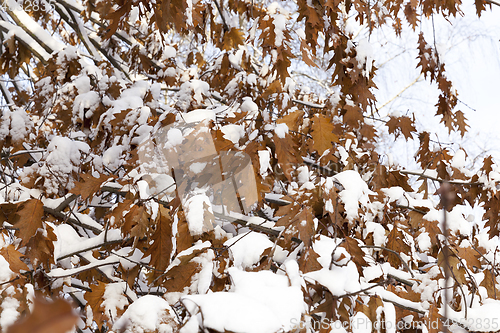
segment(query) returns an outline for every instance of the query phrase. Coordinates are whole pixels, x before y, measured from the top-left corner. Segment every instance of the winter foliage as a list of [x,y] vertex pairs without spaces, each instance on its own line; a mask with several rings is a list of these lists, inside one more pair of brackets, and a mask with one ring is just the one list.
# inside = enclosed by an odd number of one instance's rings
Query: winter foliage
[[[140,332],[433,332],[500,332],[500,289],[498,249],[500,233],[500,169],[491,156],[440,142],[439,138],[463,140],[471,130],[455,84],[448,73],[445,50],[436,41],[435,19],[452,22],[463,15],[461,0],[325,0],[269,1],[227,0],[199,1],[0,0],[0,153],[0,328],[2,332]],[[410,36],[414,42],[408,48],[419,77],[385,104],[377,99],[387,67],[398,66],[383,62],[379,51]],[[432,117],[401,97],[407,89],[417,83],[433,90]],[[402,163],[386,149],[389,141],[414,147],[410,163]],[[497,0],[475,0],[475,17],[490,12]],[[419,125],[422,118],[432,118],[438,123],[433,130]]]

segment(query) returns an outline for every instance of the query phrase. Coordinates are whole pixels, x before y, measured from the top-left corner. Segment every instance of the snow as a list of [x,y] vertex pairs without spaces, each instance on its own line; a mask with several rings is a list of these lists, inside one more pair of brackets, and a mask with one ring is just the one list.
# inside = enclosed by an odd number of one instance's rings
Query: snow
[[229,239],[223,244],[228,247],[233,260],[234,266],[242,269],[249,268],[260,260],[263,252],[267,249],[273,247],[274,243],[270,241],[266,235],[254,232],[248,232]]
[[176,146],[182,144],[184,137],[183,139],[183,135],[180,129],[176,128],[170,128],[167,133],[167,137],[168,143],[172,146]]
[[53,51],[51,52],[62,50],[65,46],[54,38],[44,29],[37,23],[23,10],[21,6],[19,6],[15,0],[5,0],[5,2],[11,10],[12,14],[16,16],[18,20],[22,22],[22,23],[37,39],[41,41]]
[[118,318],[118,309],[123,310],[129,303],[124,293],[128,286],[126,282],[115,282],[106,284],[102,302],[101,305],[104,309],[104,313],[112,318]]
[[102,158],[102,163],[107,167],[113,170],[117,169],[124,161],[122,154],[125,148],[123,145],[116,145],[109,148],[103,153]]
[[363,230],[363,238],[367,235],[372,232],[373,234],[373,241],[375,246],[383,246],[385,242],[386,238],[386,231],[382,225],[371,221],[367,221],[365,224],[365,228]]
[[182,110],[186,111],[191,103],[192,100],[200,104],[202,103],[205,97],[209,97],[210,95],[209,93],[210,87],[207,82],[199,80],[191,80],[183,83],[180,87],[180,89],[177,95],[178,99],[177,103]]
[[10,266],[6,259],[2,256],[0,254],[0,283],[3,283],[10,280],[12,277],[14,273],[11,271]]
[[417,236],[416,240],[418,244],[419,249],[423,252],[427,252],[431,247],[432,243],[428,232],[422,232]]
[[127,310],[123,314],[113,325],[113,330],[125,333],[140,332],[151,332],[168,333],[173,332],[173,324],[177,322],[174,312],[166,300],[160,297],[151,295],[146,295],[139,298],[128,306]]
[[306,279],[313,283],[316,282],[324,286],[335,296],[340,296],[348,293],[355,292],[362,289],[359,282],[359,277],[356,265],[351,261],[344,266],[332,265],[331,269],[323,268],[318,271],[309,272],[304,275]]
[[[247,272],[232,267],[228,269],[232,282],[232,290],[228,292],[219,292],[203,295],[190,295],[182,297],[182,301],[192,315],[199,310],[202,314],[203,326],[220,331],[229,331],[245,333],[268,333],[275,332],[281,329],[287,330],[291,329],[293,321],[297,322],[306,309],[301,290],[299,286],[290,286],[286,275],[278,275],[269,271]],[[225,316],[219,316],[222,312]]]
[[258,151],[259,161],[259,172],[264,178],[267,174],[268,170],[272,170],[270,164],[271,152],[268,150],[260,150]]
[[[449,318],[457,322],[466,327],[468,331],[479,332],[485,332],[498,331],[500,328],[500,301],[492,299],[485,299],[481,305],[467,309],[467,317],[465,317],[465,310],[458,312],[454,311],[448,305],[447,313]],[[441,315],[444,309],[441,309]]]
[[221,131],[222,131],[224,135],[222,136],[226,139],[229,140],[235,144],[238,144],[239,140],[245,135],[245,131],[243,125],[229,124],[221,127]]
[[298,176],[298,181],[299,185],[301,185],[309,181],[309,170],[307,166],[304,165],[297,168]]
[[287,19],[284,15],[280,14],[276,14],[274,15],[273,16],[273,21],[275,36],[276,36],[275,40],[275,44],[278,48],[279,47],[283,44],[284,39],[284,35],[283,31],[285,30],[286,26]]
[[14,142],[18,142],[24,140],[33,124],[29,117],[23,109],[19,108],[16,108],[12,111],[6,109],[2,111],[0,121],[0,140],[5,140],[6,136],[10,136]]
[[278,137],[283,139],[288,132],[288,126],[284,123],[280,123],[282,124],[276,124],[276,126],[274,130],[276,134]]
[[[446,212],[447,220],[447,227],[449,231],[458,234],[466,235],[470,235],[471,229],[471,224],[467,221],[463,215],[462,210],[460,206],[454,206],[451,212]],[[443,232],[444,228],[444,215],[442,210],[432,209],[424,215],[423,218],[429,221],[439,221],[439,227]]]
[[167,45],[163,47],[163,56],[166,58],[175,58],[176,56],[176,49],[173,47],[169,45]]
[[358,211],[360,204],[366,207],[370,201],[368,196],[376,194],[369,189],[367,185],[358,172],[352,170],[348,170],[337,174],[333,178],[339,182],[345,188],[338,194],[344,204],[347,217],[351,221],[358,216]]
[[[243,98],[243,102],[240,106],[240,110],[243,112],[247,112],[252,113],[258,111],[258,107],[256,103],[250,98],[252,97],[245,97]],[[256,75],[252,74],[248,76],[250,77],[251,75],[255,76]]]
[[4,298],[2,301],[1,307],[2,311],[0,313],[0,326],[4,330],[9,326],[11,326],[19,318],[20,314],[16,309],[22,304],[16,299],[15,290],[13,286],[9,286],[2,291],[3,294],[5,294]]
[[43,47],[28,34],[21,28],[15,25],[5,21],[0,20],[0,27],[2,27],[9,32],[5,39],[8,40],[8,38],[14,36],[19,39],[25,44],[33,50],[35,54],[40,56],[40,58],[47,62],[51,57],[49,53],[47,53]]
[[198,109],[196,110],[192,110],[186,113],[183,113],[182,116],[183,120],[187,123],[195,123],[200,122],[206,120],[215,120],[216,115],[214,110],[202,109]]
[[[313,250],[320,256],[317,260],[323,268],[321,270],[310,272],[304,274],[305,279],[311,281],[312,283],[317,282],[329,289],[334,296],[338,296],[361,289],[359,281],[359,275],[355,264],[350,259],[350,254],[342,247],[338,246],[341,240],[334,239],[322,235],[313,242]],[[336,262],[332,263],[332,253],[334,253],[333,258]],[[344,255],[344,259],[338,260],[342,255]]]
[[465,166],[466,158],[466,154],[464,150],[459,148],[451,160],[451,166],[459,169],[463,168]]
[[185,199],[183,202],[183,206],[186,211],[186,219],[188,223],[189,230],[192,236],[200,235],[204,232],[209,231],[213,229],[213,225],[208,216],[213,216],[213,211],[210,199],[203,191],[194,194],[190,194],[189,198]]

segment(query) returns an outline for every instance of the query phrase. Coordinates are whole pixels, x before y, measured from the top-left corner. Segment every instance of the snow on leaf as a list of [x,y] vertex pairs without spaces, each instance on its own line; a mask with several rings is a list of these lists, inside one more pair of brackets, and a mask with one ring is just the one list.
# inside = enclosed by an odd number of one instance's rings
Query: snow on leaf
[[126,333],[143,332],[167,332],[168,330],[172,331],[178,324],[174,311],[170,306],[167,301],[160,297],[151,295],[146,295],[139,298],[131,304],[119,319],[113,324],[113,329],[119,332]]

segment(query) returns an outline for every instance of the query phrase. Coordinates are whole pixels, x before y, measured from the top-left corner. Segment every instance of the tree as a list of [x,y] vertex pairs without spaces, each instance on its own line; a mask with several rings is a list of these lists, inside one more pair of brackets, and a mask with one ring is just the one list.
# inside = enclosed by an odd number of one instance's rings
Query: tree
[[[1,177],[0,202],[2,223],[0,325],[7,332],[35,330],[65,333],[72,326],[78,332],[195,332],[199,330],[246,332],[306,331],[327,332],[331,329],[393,331],[440,331],[445,330],[500,331],[497,247],[500,217],[499,174],[492,157],[486,157],[479,169],[466,169],[467,153],[463,150],[454,151],[431,140],[431,134],[415,126],[416,109],[411,116],[393,114],[380,119],[375,98],[377,69],[369,50],[371,40],[353,32],[355,26],[369,34],[389,27],[398,35],[409,28],[418,34],[418,66],[427,83],[440,89],[434,113],[447,130],[464,136],[469,128],[432,36],[418,31],[422,21],[461,14],[460,1],[303,1],[277,3],[246,1],[27,1],[3,0],[0,15],[2,108],[0,121]],[[373,122],[381,122],[388,133],[420,144],[414,158],[421,170],[412,172],[382,159],[377,151],[381,138]],[[486,224],[469,222],[462,212],[466,205],[484,207]],[[476,0],[477,16],[496,2]],[[73,314],[62,299],[72,303]]]

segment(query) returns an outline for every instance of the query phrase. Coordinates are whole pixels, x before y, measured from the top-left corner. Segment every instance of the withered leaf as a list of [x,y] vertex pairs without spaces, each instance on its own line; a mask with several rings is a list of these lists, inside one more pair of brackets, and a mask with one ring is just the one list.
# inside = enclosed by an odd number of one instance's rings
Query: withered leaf
[[28,266],[22,261],[19,259],[24,255],[17,251],[13,245],[9,245],[5,247],[0,249],[0,255],[4,257],[7,262],[9,263],[9,267],[13,272],[18,273],[22,270],[28,271]]
[[168,209],[160,205],[156,223],[156,230],[152,237],[153,243],[144,254],[143,258],[151,255],[150,265],[154,267],[159,271],[157,275],[158,275],[166,269],[170,263],[170,259],[172,255],[172,250],[173,246],[172,241],[172,221]]
[[311,133],[312,139],[312,146],[314,150],[318,152],[319,156],[323,154],[326,149],[331,149],[333,144],[338,142],[339,140],[338,136],[334,132],[334,126],[330,120],[325,115],[320,114],[314,116],[312,120]]
[[45,301],[36,296],[34,303],[33,312],[26,317],[17,322],[8,328],[7,333],[65,333],[73,329],[78,319],[71,306],[68,302],[58,298],[51,302]]
[[99,191],[102,184],[111,177],[106,175],[101,174],[99,178],[96,178],[91,175],[82,173],[78,176],[80,176],[80,180],[70,192],[71,193],[82,196],[83,201],[95,195]]
[[26,245],[29,241],[36,233],[39,228],[43,228],[42,218],[44,214],[43,205],[42,201],[35,199],[30,199],[20,204],[12,222],[17,230],[16,229],[16,234],[21,240],[21,246]]

